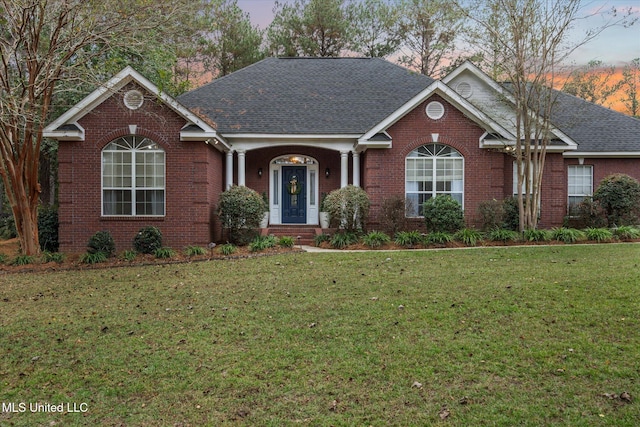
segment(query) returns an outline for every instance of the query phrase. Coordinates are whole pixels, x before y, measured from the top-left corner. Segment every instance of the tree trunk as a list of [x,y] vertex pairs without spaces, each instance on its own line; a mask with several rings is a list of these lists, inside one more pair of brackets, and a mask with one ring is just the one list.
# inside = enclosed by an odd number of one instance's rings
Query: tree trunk
[[12,206],[15,224],[21,246],[22,253],[26,255],[36,255],[40,253],[40,249],[38,231],[38,208],[37,204],[30,204],[24,194],[18,195],[16,205]]

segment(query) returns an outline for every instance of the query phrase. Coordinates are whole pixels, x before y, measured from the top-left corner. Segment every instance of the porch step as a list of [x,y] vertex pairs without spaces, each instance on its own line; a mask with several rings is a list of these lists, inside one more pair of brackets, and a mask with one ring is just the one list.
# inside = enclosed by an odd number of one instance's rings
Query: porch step
[[286,236],[294,238],[295,244],[298,245],[312,245],[316,234],[320,232],[321,229],[316,226],[274,226],[262,229],[261,230],[261,235],[273,235],[277,237],[281,237]]

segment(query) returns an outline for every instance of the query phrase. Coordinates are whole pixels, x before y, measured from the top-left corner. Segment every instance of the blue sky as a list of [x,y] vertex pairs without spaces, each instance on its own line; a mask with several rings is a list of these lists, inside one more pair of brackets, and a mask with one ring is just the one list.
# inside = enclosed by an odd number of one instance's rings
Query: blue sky
[[[577,50],[571,57],[572,62],[578,65],[585,64],[592,60],[600,60],[606,64],[613,65],[620,65],[640,56],[640,21],[633,26],[629,28],[616,27],[607,29],[594,40]],[[239,7],[250,14],[252,22],[262,28],[267,28],[273,17],[273,8],[276,0],[238,0]],[[599,10],[610,10],[613,6],[619,10],[631,7],[635,10],[635,17],[640,17],[640,0],[583,0],[583,7],[585,14],[593,13]],[[604,22],[602,17],[594,16],[580,21],[572,33],[576,40],[581,40],[586,30],[592,27],[599,26]],[[284,2],[291,2],[291,0],[280,0]]]

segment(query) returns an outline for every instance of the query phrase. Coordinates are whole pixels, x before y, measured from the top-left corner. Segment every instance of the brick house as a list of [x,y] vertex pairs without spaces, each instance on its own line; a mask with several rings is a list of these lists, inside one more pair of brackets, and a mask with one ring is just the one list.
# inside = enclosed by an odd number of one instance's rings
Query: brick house
[[[382,203],[389,197],[405,197],[413,208],[406,214],[421,225],[419,205],[436,194],[449,194],[462,203],[469,226],[477,224],[477,206],[483,201],[514,195],[513,159],[508,148],[514,145],[513,113],[506,90],[469,62],[437,81],[380,59],[350,58],[269,58],[173,99],[131,68],[127,68],[46,127],[45,136],[59,140],[59,193],[60,245],[62,251],[84,251],[89,237],[98,230],[110,230],[119,249],[129,248],[136,232],[146,224],[160,227],[166,246],[205,245],[222,237],[215,211],[220,192],[232,185],[245,185],[267,196],[269,204],[269,228],[283,228],[292,235],[317,228],[321,194],[349,184],[363,187],[373,202],[368,229],[378,228]],[[559,92],[553,117],[553,141],[548,152],[541,200],[540,227],[560,226],[570,204],[591,195],[604,175],[623,172],[640,180],[640,121]]]

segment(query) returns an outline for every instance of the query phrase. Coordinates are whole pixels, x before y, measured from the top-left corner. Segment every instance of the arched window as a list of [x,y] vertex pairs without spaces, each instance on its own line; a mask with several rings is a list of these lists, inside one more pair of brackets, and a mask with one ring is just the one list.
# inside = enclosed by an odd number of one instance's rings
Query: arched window
[[106,216],[165,216],[165,152],[157,143],[147,138],[132,135],[119,138],[108,144],[102,151],[102,214]]
[[421,146],[414,150],[406,157],[405,180],[405,194],[407,201],[407,216],[422,216],[422,204],[427,200],[437,195],[448,194],[463,205],[464,179],[464,159],[458,151],[448,146],[434,143]]

